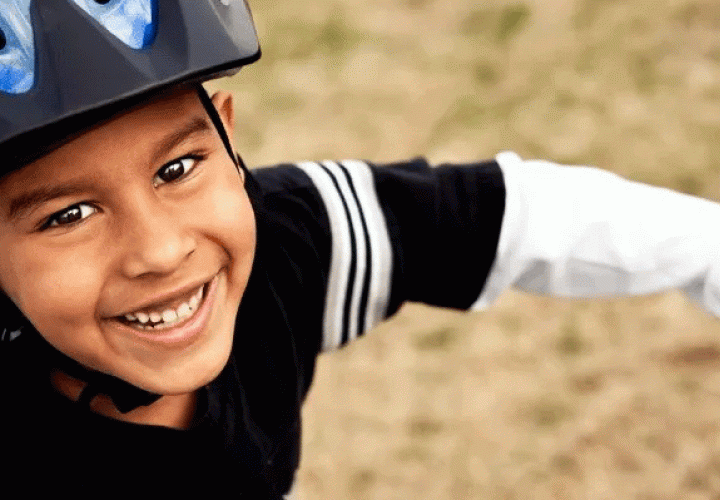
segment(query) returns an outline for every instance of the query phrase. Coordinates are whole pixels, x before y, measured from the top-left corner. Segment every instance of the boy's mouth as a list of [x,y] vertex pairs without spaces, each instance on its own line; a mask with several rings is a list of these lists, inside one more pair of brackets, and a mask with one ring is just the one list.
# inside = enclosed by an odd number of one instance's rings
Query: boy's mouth
[[164,304],[147,308],[129,313],[116,318],[120,322],[132,327],[144,330],[158,330],[173,327],[186,320],[192,317],[202,304],[207,291],[208,283],[205,283],[197,289],[185,296]]
[[137,305],[140,309],[113,317],[112,321],[125,335],[129,334],[135,340],[139,339],[152,344],[154,348],[161,346],[165,348],[182,349],[195,344],[201,336],[211,334],[210,324],[219,309],[218,299],[222,300],[225,296],[226,284],[226,271],[223,269],[208,282],[186,291],[160,297],[152,301]]

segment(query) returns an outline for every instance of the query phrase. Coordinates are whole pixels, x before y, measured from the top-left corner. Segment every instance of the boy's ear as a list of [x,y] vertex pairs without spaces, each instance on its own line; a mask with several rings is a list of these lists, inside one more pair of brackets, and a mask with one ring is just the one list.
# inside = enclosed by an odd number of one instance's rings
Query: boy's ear
[[211,98],[213,104],[217,110],[224,125],[231,142],[234,135],[235,122],[235,118],[233,102],[233,97],[231,93],[226,91],[218,91]]

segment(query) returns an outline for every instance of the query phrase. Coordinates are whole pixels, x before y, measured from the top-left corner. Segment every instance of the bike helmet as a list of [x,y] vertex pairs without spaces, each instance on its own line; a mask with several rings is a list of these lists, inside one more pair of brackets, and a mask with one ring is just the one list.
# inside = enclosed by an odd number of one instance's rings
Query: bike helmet
[[28,161],[12,161],[18,150],[27,155],[26,145],[46,144],[63,138],[67,130],[78,130],[134,103],[142,102],[148,95],[178,84],[190,84],[232,74],[260,57],[260,50],[251,15],[246,2],[238,0],[0,0],[0,150],[7,165],[0,167],[0,176]]
[[[233,152],[218,115],[200,84],[206,80],[233,74],[243,66],[260,58],[260,48],[249,8],[243,0],[0,0],[0,159],[0,177],[44,154],[88,127],[175,85],[197,85],[202,101],[234,161],[245,168]],[[7,297],[0,292],[0,342],[13,342],[20,337],[30,337],[41,358],[71,375],[89,382],[79,401],[88,405],[97,393],[107,394],[122,413],[153,402],[161,396],[149,393],[117,378],[88,369],[56,350],[42,339]]]

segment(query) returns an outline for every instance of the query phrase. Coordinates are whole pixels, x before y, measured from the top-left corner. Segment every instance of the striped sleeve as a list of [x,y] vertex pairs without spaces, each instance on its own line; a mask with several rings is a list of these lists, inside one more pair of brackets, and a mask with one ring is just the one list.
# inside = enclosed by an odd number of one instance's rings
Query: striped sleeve
[[378,165],[356,160],[309,162],[282,165],[252,171],[262,194],[259,242],[262,248],[261,255],[272,255],[270,271],[289,326],[305,360],[314,359],[318,352],[336,349],[358,338],[398,310],[404,302],[410,301],[460,309],[468,309],[480,296],[496,254],[505,199],[503,177],[496,161],[471,164],[430,166],[423,158],[399,163]]
[[378,324],[386,316],[390,294],[393,258],[389,232],[377,193],[370,165],[360,161],[350,160],[341,162],[304,162],[297,165],[313,182],[326,208],[332,244],[324,311],[322,350],[333,349],[359,337],[362,333]]
[[322,332],[322,338],[312,337],[315,346],[324,350],[336,348],[361,336],[408,301],[460,309],[488,307],[510,286],[535,293],[582,298],[639,295],[679,288],[713,314],[720,317],[720,268],[717,264],[718,239],[712,229],[720,220],[720,204],[623,179],[611,173],[588,167],[566,167],[543,161],[523,161],[513,153],[502,153],[493,161],[471,164],[430,166],[422,159],[380,166],[358,161],[299,163],[291,169],[302,178],[306,196],[313,198],[311,219],[323,218],[307,239],[315,249],[321,238],[322,278],[314,297],[314,323]]
[[504,203],[504,192],[499,168],[495,162],[470,165],[442,165],[434,169],[423,160],[378,166],[355,160],[306,162],[296,165],[311,181],[325,209],[331,243],[324,304],[321,349],[329,351],[357,338],[396,311],[406,300],[457,308],[468,308],[479,296],[495,255]]

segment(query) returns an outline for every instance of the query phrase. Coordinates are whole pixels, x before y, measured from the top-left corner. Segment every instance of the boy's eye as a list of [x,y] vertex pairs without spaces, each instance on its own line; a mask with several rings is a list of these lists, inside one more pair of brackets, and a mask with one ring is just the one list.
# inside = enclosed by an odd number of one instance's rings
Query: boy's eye
[[190,172],[197,165],[197,159],[188,157],[175,161],[164,166],[158,171],[153,182],[157,186],[166,183],[170,183],[182,178]]
[[78,222],[98,212],[97,208],[85,203],[79,203],[81,204],[74,205],[49,217],[43,227],[44,228],[68,226]]

